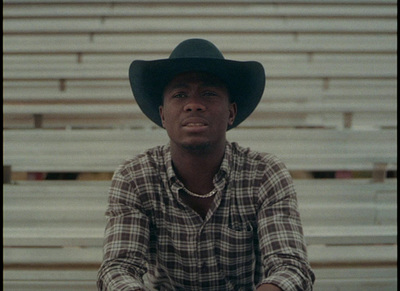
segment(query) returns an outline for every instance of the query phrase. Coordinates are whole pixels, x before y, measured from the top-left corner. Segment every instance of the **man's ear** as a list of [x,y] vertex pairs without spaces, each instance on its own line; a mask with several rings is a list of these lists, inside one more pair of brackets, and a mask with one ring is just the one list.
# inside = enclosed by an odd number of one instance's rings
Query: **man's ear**
[[162,123],[163,128],[165,128],[165,121],[163,111],[163,107],[161,104],[159,107],[159,112]]
[[237,104],[234,102],[230,104],[229,109],[229,114],[230,112],[228,123],[229,126],[233,125],[235,118],[237,114]]

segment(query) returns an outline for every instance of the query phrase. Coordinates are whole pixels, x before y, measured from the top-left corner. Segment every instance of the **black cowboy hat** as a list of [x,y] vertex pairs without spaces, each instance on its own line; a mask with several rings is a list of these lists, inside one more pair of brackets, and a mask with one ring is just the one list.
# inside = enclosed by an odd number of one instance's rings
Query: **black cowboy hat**
[[159,107],[162,103],[163,90],[168,83],[177,75],[182,73],[195,71],[208,73],[218,77],[227,85],[232,101],[236,102],[237,106],[237,115],[233,124],[228,129],[234,128],[247,118],[254,110],[258,104],[262,96],[265,86],[265,74],[263,66],[260,63],[253,61],[244,62],[225,59],[217,47],[209,41],[201,39],[189,39],[180,43],[172,52],[168,59],[163,59],[150,61],[136,60],[131,63],[129,70],[129,78],[133,94],[139,106],[145,115],[162,128],[162,124],[159,112]]

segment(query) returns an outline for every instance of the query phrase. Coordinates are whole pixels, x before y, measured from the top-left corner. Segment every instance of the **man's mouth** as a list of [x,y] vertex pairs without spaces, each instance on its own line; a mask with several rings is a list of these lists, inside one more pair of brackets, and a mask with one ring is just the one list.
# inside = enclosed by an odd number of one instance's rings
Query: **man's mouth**
[[201,127],[208,126],[208,121],[203,118],[197,117],[189,117],[182,122],[182,126],[187,127]]
[[201,123],[197,122],[198,123],[188,123],[184,126],[189,127],[197,127],[206,126],[206,125],[205,123]]
[[208,127],[209,125],[208,121],[204,118],[198,117],[188,117],[182,122],[182,126],[184,130],[193,134],[196,133],[201,133],[205,131]]

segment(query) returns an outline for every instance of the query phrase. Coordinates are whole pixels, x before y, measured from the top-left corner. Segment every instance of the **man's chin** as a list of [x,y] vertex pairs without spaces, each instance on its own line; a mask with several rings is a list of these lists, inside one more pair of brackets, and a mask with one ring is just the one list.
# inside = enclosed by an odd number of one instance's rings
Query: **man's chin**
[[211,143],[209,142],[201,142],[197,143],[186,143],[182,144],[182,147],[186,150],[191,152],[202,153],[207,153],[209,150],[211,146]]

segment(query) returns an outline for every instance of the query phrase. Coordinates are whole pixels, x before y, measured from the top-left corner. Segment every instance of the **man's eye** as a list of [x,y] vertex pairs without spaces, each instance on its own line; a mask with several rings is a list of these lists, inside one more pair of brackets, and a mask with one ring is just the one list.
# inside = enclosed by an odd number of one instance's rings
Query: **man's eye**
[[207,91],[202,94],[205,96],[216,96],[217,94],[215,92],[211,91]]
[[174,98],[179,98],[177,99],[184,98],[186,97],[186,94],[182,93],[176,93],[178,94],[174,94],[173,97]]

